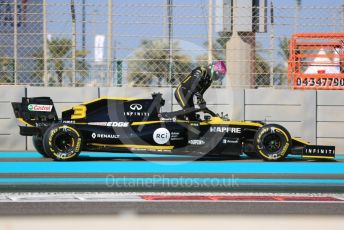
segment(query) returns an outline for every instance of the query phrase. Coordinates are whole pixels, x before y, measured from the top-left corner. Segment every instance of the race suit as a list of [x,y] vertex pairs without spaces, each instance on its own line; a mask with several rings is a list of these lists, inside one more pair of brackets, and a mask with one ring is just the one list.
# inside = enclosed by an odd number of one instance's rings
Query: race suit
[[[203,98],[204,92],[209,88],[212,82],[208,69],[204,67],[198,67],[193,70],[178,86],[175,92],[176,99],[181,107],[185,110],[194,109],[194,95],[197,99],[197,103],[201,106],[206,104]],[[190,121],[196,121],[196,113],[191,111],[187,116]]]

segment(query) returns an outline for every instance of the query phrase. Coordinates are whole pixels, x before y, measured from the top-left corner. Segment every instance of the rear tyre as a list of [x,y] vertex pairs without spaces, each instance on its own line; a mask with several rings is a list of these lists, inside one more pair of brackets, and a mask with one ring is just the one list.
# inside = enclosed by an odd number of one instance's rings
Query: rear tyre
[[45,133],[43,139],[43,144],[45,152],[53,159],[59,161],[68,161],[75,160],[78,156],[81,150],[82,144],[82,138],[80,133],[74,126],[63,124],[57,124],[50,127]]
[[258,155],[263,159],[269,161],[278,161],[284,159],[288,154],[291,144],[291,138],[289,132],[283,127],[279,125],[275,124],[268,124],[270,125],[265,125],[259,129],[255,135],[254,142],[255,149]]
[[43,137],[39,135],[34,135],[32,138],[33,145],[37,151],[39,153],[45,158],[49,158],[49,157],[46,153],[44,149],[43,142]]

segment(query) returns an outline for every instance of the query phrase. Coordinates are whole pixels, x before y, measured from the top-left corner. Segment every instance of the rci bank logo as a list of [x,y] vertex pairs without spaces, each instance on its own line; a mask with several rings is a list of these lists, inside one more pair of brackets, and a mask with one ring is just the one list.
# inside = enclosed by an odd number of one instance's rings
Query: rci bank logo
[[166,144],[170,139],[170,134],[169,130],[168,130],[165,128],[159,128],[154,131],[153,136],[154,141],[158,144]]

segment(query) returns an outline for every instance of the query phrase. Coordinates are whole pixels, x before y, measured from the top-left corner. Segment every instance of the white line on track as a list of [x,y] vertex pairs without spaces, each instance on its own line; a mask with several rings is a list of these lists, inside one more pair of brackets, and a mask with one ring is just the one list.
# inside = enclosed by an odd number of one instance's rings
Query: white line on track
[[[54,193],[42,192],[36,192],[34,193],[0,193],[0,203],[5,202],[80,202],[246,202],[270,202],[274,203],[278,202],[291,203],[344,203],[344,194],[313,193],[201,193],[197,192],[173,193],[172,192],[166,193],[159,193],[155,192],[145,193],[124,193],[106,192],[86,193],[58,192]],[[218,196],[233,197],[275,197],[304,197],[306,200],[270,200],[258,199],[230,200],[214,200],[208,199],[206,200],[192,199],[193,196],[203,196],[214,197]],[[186,199],[179,198],[171,200],[168,199],[156,200],[143,199],[144,196],[159,196],[163,197],[167,196],[184,197],[191,197],[190,199]],[[307,200],[307,198],[320,198],[320,200]],[[335,200],[321,200],[321,198],[332,198]]]

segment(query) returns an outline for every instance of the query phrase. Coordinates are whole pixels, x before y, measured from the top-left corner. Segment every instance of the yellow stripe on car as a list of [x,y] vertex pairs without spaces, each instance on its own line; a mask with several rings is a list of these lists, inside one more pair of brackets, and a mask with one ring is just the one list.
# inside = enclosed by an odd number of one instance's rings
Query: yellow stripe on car
[[[111,100],[119,100],[130,101],[135,100],[139,100],[142,98],[138,98],[122,97],[100,97],[98,98],[97,98],[93,100],[86,102],[81,103],[81,105],[86,105],[99,101],[104,99]],[[73,109],[71,108],[67,109],[66,109],[61,112],[63,112]]]
[[94,143],[90,143],[90,145],[102,147],[109,147],[126,148],[141,148],[146,149],[163,150],[171,150],[175,147],[173,146],[162,146],[144,145],[126,144],[106,144]]
[[111,100],[123,100],[128,101],[135,100],[139,100],[140,98],[123,97],[100,97],[98,98],[97,98],[93,100],[87,102],[81,103],[84,105],[90,104],[104,99]]
[[24,124],[30,126],[28,127],[33,127],[35,126],[27,122],[22,118],[17,118],[18,121]]
[[262,127],[263,125],[258,123],[246,121],[225,121],[219,117],[214,117],[209,121],[205,121],[200,123],[200,125],[234,125],[251,126]]
[[[168,121],[162,121],[158,120],[160,121],[150,121],[134,122],[130,125],[133,126],[144,125],[155,124],[161,123],[165,123]],[[180,123],[189,123],[189,121],[185,120],[178,120],[175,122]]]
[[313,156],[303,155],[302,158],[309,158],[324,159],[333,159],[336,157],[332,156]]
[[132,126],[143,125],[155,124],[165,122],[163,121],[145,121],[141,122],[134,122],[131,124]]
[[301,139],[293,137],[292,140],[299,142],[306,145],[309,145],[310,143]]

